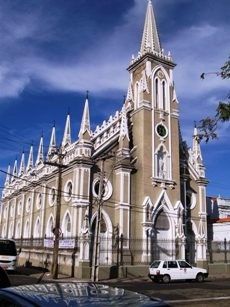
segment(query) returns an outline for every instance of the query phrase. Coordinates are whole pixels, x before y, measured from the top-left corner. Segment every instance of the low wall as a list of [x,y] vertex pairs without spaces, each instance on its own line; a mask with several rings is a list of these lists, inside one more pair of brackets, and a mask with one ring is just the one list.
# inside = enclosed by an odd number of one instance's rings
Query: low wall
[[208,266],[209,275],[228,274],[230,274],[230,263],[209,263]]

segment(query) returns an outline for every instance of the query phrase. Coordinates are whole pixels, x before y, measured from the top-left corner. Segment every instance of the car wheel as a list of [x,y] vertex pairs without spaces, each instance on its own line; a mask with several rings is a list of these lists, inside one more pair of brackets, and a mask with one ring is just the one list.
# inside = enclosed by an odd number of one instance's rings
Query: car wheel
[[196,281],[199,282],[203,282],[204,280],[204,275],[202,273],[198,273],[196,277]]
[[163,283],[169,283],[170,281],[170,276],[168,275],[164,275],[162,278]]

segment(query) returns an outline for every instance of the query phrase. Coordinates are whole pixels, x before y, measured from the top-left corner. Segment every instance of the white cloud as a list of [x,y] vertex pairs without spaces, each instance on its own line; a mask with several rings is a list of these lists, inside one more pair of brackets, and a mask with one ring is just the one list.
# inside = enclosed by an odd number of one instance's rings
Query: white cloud
[[200,80],[200,76],[204,71],[205,73],[212,72],[218,72],[225,61],[226,61],[229,54],[230,47],[229,34],[229,29],[223,26],[215,27],[209,24],[205,24],[201,26],[193,26],[183,30],[167,44],[172,49],[176,59],[178,59],[178,66],[175,70],[175,78],[178,91],[178,96],[196,98],[201,95],[203,96],[216,90],[227,91],[229,84],[229,80],[223,80],[214,74],[206,75],[204,80]]
[[0,98],[5,97],[17,97],[24,89],[29,83],[29,76],[25,74],[21,73],[20,74],[13,68],[9,66],[0,66]]
[[[141,0],[135,0],[133,5],[123,18],[122,23],[118,25],[106,36],[89,42],[89,47],[82,51],[79,55],[75,57],[75,50],[70,58],[64,61],[50,60],[33,45],[25,51],[24,46],[16,43],[26,38],[31,38],[35,37],[42,40],[46,40],[44,28],[51,32],[47,35],[50,40],[55,38],[54,29],[55,21],[51,19],[50,26],[47,17],[44,21],[39,18],[40,14],[25,15],[24,24],[21,17],[18,27],[12,21],[8,26],[8,30],[11,34],[12,40],[6,45],[13,53],[14,60],[4,63],[7,73],[0,69],[0,97],[10,97],[19,95],[32,79],[38,79],[46,89],[65,91],[84,91],[88,89],[96,93],[109,90],[126,90],[128,82],[128,74],[125,69],[129,64],[132,52],[137,53],[140,45],[146,7]],[[221,26],[214,26],[207,23],[202,25],[194,25],[183,29],[175,35],[171,35],[170,40],[164,43],[166,49],[171,50],[178,64],[175,70],[175,77],[179,100],[181,97],[189,99],[197,98],[201,95],[206,96],[215,90],[220,89],[224,91],[227,87],[227,82],[215,76],[209,76],[204,80],[200,80],[200,73],[218,70],[225,60],[230,49],[229,36],[229,28]],[[6,35],[1,33],[6,40]],[[159,1],[160,6],[164,4]]]

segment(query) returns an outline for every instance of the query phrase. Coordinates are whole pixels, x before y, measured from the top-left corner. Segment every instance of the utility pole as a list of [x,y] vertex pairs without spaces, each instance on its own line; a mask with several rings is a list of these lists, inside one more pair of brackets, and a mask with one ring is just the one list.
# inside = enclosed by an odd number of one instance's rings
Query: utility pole
[[94,250],[94,254],[92,272],[92,281],[98,281],[99,273],[99,265],[100,245],[100,239],[99,237],[101,225],[101,209],[103,201],[104,187],[104,163],[105,159],[104,157],[101,161],[101,169],[99,186],[98,199],[98,209],[97,216],[95,233]]
[[62,169],[68,167],[64,165],[63,166],[63,161],[64,155],[61,151],[61,149],[59,149],[57,153],[58,155],[58,162],[47,162],[43,163],[45,164],[58,167],[58,182],[57,195],[57,199],[56,203],[57,203],[56,209],[55,226],[53,231],[54,235],[53,259],[52,268],[52,278],[57,280],[58,276],[58,256],[59,246],[60,228],[60,224],[61,204],[62,184]]

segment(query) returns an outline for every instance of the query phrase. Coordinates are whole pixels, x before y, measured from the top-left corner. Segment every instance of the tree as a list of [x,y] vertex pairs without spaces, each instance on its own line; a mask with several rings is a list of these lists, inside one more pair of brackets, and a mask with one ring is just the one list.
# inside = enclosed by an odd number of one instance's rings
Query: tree
[[[214,117],[207,117],[201,120],[198,127],[199,131],[200,139],[204,139],[207,143],[210,139],[213,139],[217,138],[217,132],[218,124],[219,122],[223,122],[230,121],[230,91],[227,96],[225,101],[223,101],[219,102],[218,106],[216,109],[216,113]],[[202,73],[201,75],[201,79],[204,79],[206,74],[215,74],[223,79],[230,79],[230,55],[229,58],[222,67],[221,66],[220,72],[210,73]]]

